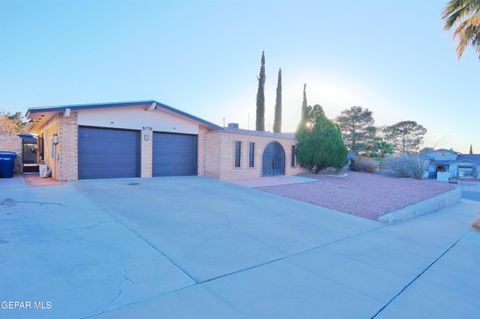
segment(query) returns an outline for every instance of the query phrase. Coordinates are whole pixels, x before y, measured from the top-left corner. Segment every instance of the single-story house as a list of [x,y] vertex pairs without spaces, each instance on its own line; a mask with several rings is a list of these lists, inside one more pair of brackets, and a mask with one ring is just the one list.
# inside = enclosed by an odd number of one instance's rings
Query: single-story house
[[236,124],[225,128],[156,101],[146,101],[38,107],[28,109],[26,116],[31,121],[30,132],[38,136],[38,156],[50,169],[55,180],[66,180],[134,177],[208,175],[223,179],[297,174],[304,170],[296,163],[295,154],[296,139],[293,134],[280,134],[239,129]]
[[480,179],[480,154],[462,154],[453,150],[443,149],[437,149],[424,154],[424,156],[429,162],[427,175],[428,174],[428,178],[446,181],[450,178],[469,179]]

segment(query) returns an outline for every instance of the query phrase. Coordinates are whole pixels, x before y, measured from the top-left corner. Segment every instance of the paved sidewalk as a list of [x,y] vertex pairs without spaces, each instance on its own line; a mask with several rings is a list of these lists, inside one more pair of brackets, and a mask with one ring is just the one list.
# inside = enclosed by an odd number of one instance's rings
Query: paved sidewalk
[[323,318],[477,318],[480,289],[480,234],[469,231],[469,224],[480,211],[480,203],[465,201],[437,212],[400,224],[389,226],[259,191],[207,178],[193,177],[87,181],[49,187],[28,188],[22,179],[0,180],[0,295],[3,300],[48,300],[53,302],[52,310],[0,310],[0,317],[15,318]]
[[58,181],[54,180],[52,177],[45,178],[41,178],[38,173],[33,173],[31,174],[27,174],[22,176],[26,184],[30,186],[31,187],[36,187],[49,186],[62,185],[66,184],[66,182]]

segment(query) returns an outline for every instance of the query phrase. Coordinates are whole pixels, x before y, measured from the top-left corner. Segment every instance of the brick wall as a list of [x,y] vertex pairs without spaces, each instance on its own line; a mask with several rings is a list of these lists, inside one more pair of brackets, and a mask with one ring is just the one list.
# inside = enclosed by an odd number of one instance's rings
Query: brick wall
[[201,176],[206,175],[206,138],[207,128],[200,126],[199,129],[198,137],[197,141],[198,145],[197,149],[198,151],[197,158],[198,156],[198,161],[197,165],[198,175]]
[[[297,164],[291,168],[291,156],[292,146],[297,144],[296,139],[292,138],[274,137],[257,135],[216,131],[207,132],[207,143],[206,147],[207,159],[207,175],[213,176],[222,179],[228,179],[251,178],[262,176],[262,160],[265,147],[270,143],[275,141],[281,144],[285,153],[285,175],[295,175],[306,171]],[[241,164],[239,168],[235,167],[235,141],[241,141]],[[249,167],[249,145],[251,142],[255,143],[254,163],[254,167]]]
[[[77,112],[71,112],[70,116],[66,117],[62,114],[57,114],[41,128],[41,136],[43,136],[44,144],[44,156],[43,160],[52,172],[52,177],[57,180],[68,181],[78,179],[78,137]],[[58,144],[54,144],[54,136],[58,136]]]
[[13,152],[17,153],[17,155],[15,163],[15,173],[21,173],[22,171],[22,139],[19,137],[14,135],[12,136],[7,136],[1,135],[0,138],[0,151],[4,151]]
[[152,177],[153,171],[153,131],[150,129],[143,129],[141,139],[141,178],[147,178]]
[[220,176],[220,163],[221,157],[220,155],[221,147],[220,143],[222,134],[218,132],[213,132],[209,131],[211,132],[206,132],[205,137],[205,144],[204,148],[205,158],[205,175],[211,176],[219,178]]
[[58,135],[59,137],[57,162],[57,179],[65,181],[74,180],[78,180],[78,135],[77,116],[77,112],[71,112],[70,116],[66,117],[62,114],[58,114]]

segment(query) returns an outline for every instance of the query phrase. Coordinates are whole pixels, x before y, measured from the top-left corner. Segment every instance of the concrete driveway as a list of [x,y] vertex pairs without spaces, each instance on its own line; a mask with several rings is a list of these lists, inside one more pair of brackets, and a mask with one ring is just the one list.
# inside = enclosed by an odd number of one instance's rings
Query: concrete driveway
[[480,211],[480,204],[467,201],[435,213],[401,224],[390,226],[278,196],[204,177],[129,179],[84,181],[49,187],[28,188],[21,178],[0,181],[0,294],[2,301],[36,301],[51,302],[51,309],[6,309],[0,308],[0,317],[17,318],[302,318],[473,318],[477,315],[477,300],[480,293],[480,234],[469,231],[469,224]]

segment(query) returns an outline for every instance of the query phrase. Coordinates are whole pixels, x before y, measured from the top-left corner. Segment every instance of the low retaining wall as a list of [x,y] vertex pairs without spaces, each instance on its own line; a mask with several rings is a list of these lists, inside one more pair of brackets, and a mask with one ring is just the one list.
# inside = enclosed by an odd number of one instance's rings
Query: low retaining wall
[[17,154],[15,165],[15,173],[21,173],[22,171],[22,139],[18,136],[12,135],[14,136],[8,136],[0,135],[0,151],[5,151],[18,153]]
[[393,212],[381,216],[376,219],[379,221],[388,224],[392,224],[408,220],[423,215],[430,213],[454,204],[458,202],[461,198],[461,190],[458,188],[447,192],[409,206],[403,208]]

